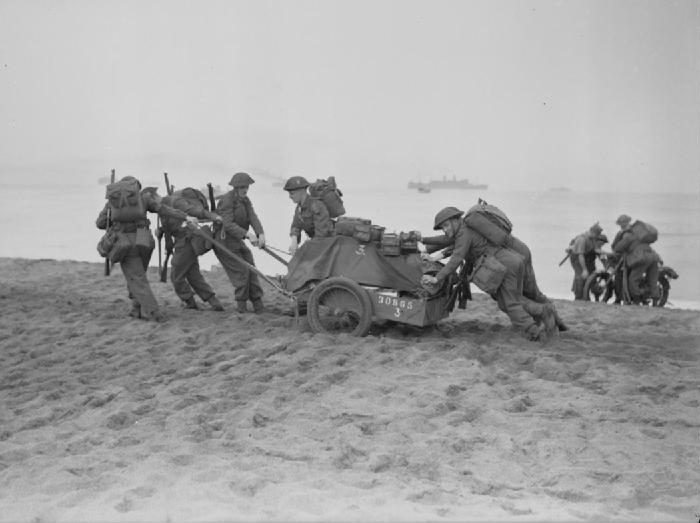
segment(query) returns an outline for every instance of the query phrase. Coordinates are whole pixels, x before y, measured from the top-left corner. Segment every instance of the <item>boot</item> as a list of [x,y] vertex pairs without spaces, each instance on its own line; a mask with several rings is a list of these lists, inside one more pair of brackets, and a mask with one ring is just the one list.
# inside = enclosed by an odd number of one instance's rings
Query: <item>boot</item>
[[191,296],[191,297],[184,301],[185,309],[191,309],[196,310],[199,308],[193,296]]
[[247,311],[247,307],[246,303],[248,303],[244,300],[239,300],[241,301],[237,301],[237,312],[242,313],[246,313]]
[[216,295],[212,295],[207,301],[210,305],[213,311],[224,311],[224,309],[222,305],[219,301],[215,296]]
[[555,323],[557,327],[560,332],[568,331],[569,329],[568,327],[563,321],[559,315],[555,308],[554,307],[553,313],[554,311],[554,315]]
[[132,304],[132,307],[128,314],[131,317],[137,319],[141,318],[141,309],[140,304],[136,303]]
[[263,303],[261,299],[257,299],[252,301],[253,306],[255,314],[263,313],[264,309]]

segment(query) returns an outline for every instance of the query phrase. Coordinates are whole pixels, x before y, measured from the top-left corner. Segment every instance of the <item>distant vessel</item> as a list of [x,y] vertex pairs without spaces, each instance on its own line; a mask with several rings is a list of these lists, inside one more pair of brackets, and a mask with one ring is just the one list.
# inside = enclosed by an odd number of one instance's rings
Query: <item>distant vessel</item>
[[431,187],[425,184],[419,184],[417,187],[418,192],[423,193],[430,193],[431,191]]
[[421,182],[416,182],[412,181],[408,183],[408,188],[421,190],[421,187],[426,187],[430,189],[463,189],[486,190],[488,186],[487,184],[478,184],[472,183],[467,179],[462,179],[458,180],[454,175],[450,180],[445,176],[440,180],[431,180],[427,183]]

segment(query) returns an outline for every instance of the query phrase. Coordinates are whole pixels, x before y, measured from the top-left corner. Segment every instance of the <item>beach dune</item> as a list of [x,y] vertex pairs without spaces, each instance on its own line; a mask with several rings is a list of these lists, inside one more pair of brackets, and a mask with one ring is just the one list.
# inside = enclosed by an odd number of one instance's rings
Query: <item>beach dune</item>
[[325,521],[522,520],[561,519],[694,520],[699,509],[698,410],[700,403],[700,312],[556,301],[556,305],[571,330],[546,346],[524,340],[487,296],[480,295],[435,327],[421,329],[393,324],[375,325],[367,338],[311,333],[305,319],[295,320],[285,299],[266,286],[265,314],[236,314],[233,291],[222,270],[204,273],[228,311],[185,311],[169,284],[160,283],[153,268],[148,277],[168,319],[164,324],[129,319],[125,283],[118,267],[106,278],[99,263],[0,258],[0,521]]

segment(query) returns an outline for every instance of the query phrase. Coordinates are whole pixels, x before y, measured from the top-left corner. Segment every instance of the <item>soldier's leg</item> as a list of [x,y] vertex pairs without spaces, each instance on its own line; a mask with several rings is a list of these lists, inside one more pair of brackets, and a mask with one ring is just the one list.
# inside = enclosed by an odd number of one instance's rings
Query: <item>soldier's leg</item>
[[574,294],[574,300],[583,300],[583,290],[585,282],[582,276],[583,269],[579,262],[578,257],[572,254],[570,258],[571,265],[574,271],[574,277],[572,287],[572,291]]
[[194,293],[188,281],[187,282],[192,263],[191,248],[184,238],[177,238],[174,245],[171,264],[171,272],[170,276],[175,292],[180,299],[185,302],[193,298]]
[[[249,270],[248,275],[248,296],[253,305],[255,312],[262,312],[263,308],[262,300],[263,290],[260,284],[258,276],[254,271]],[[254,266],[255,264],[252,252],[246,247],[241,253],[242,257],[250,264]]]
[[633,301],[638,299],[642,296],[643,292],[642,288],[642,284],[644,277],[645,266],[641,265],[628,269],[628,280],[630,296],[633,300]]
[[[234,288],[234,292],[238,307],[239,312],[244,312],[248,298],[248,277],[249,269],[219,249],[214,247],[215,254],[219,260]],[[227,245],[227,248],[240,257],[240,249],[233,249]]]
[[528,314],[523,306],[521,299],[522,295],[518,292],[517,287],[518,287],[515,274],[507,273],[503,282],[496,293],[496,297],[499,304],[499,308],[506,313],[515,327],[522,331],[525,335],[531,339],[535,339],[539,331],[532,315]]
[[134,301],[138,303],[140,307],[140,317],[143,319],[152,319],[159,320],[161,319],[159,307],[146,276],[142,259],[138,254],[133,254],[128,256],[120,263],[122,271],[125,277],[129,291]]

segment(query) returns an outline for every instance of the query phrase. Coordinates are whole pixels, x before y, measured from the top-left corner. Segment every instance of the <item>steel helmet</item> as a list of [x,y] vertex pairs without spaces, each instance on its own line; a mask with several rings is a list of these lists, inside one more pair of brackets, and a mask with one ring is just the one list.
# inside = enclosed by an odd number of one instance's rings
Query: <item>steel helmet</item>
[[293,176],[288,179],[285,184],[283,188],[286,191],[291,191],[302,188],[306,188],[310,185],[308,181],[303,177],[299,176]]
[[462,211],[455,207],[445,207],[440,211],[436,214],[434,224],[434,230],[439,230],[442,223],[451,218],[463,215],[463,211]]
[[234,174],[230,180],[229,184],[235,188],[242,187],[246,187],[256,182],[250,177],[250,175],[244,172],[239,172]]

